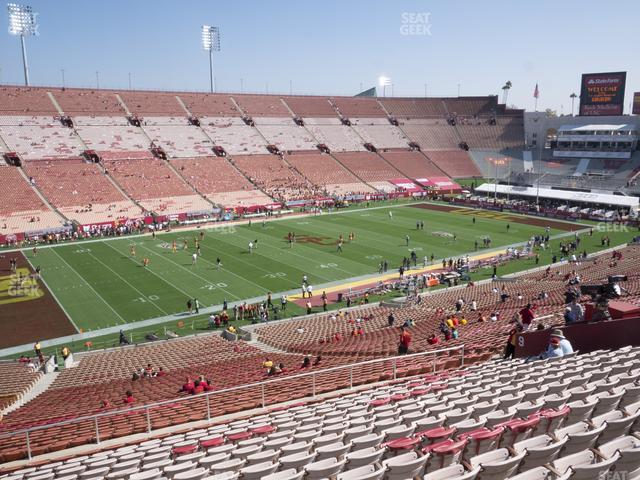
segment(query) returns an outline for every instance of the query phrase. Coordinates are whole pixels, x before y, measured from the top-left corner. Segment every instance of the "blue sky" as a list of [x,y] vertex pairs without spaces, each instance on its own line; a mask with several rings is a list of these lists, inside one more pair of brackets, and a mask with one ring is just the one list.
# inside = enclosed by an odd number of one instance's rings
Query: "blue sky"
[[[208,90],[208,59],[200,44],[200,27],[204,23],[220,26],[223,50],[214,56],[214,69],[218,91],[240,92],[242,78],[243,92],[289,93],[291,81],[294,93],[349,95],[376,84],[380,74],[392,78],[394,96],[423,96],[426,82],[429,96],[447,96],[464,95],[501,94],[500,87],[509,79],[513,84],[508,103],[532,110],[534,105],[532,94],[537,81],[541,92],[538,109],[551,108],[571,112],[570,92],[578,93],[581,72],[627,71],[626,113],[634,91],[640,91],[640,67],[637,31],[640,20],[640,1],[620,0],[612,4],[600,1],[444,0],[436,1],[414,0],[297,0],[176,1],[162,0],[33,0],[29,3],[40,15],[40,37],[27,40],[32,85],[61,85],[61,69],[65,70],[66,86],[95,87],[98,70],[101,87],[126,88],[130,72],[134,89]],[[0,83],[19,83],[23,81],[19,40],[7,34],[7,11],[3,4],[0,14]],[[426,29],[430,34],[406,35],[408,28]],[[424,21],[423,13],[429,14],[426,28]],[[407,27],[406,20],[413,20],[412,27]]]

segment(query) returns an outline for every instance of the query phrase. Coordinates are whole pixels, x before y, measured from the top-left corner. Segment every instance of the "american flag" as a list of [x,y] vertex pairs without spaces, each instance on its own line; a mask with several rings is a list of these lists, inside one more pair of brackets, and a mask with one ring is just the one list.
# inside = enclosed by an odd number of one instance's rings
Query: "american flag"
[[538,99],[539,97],[539,91],[538,84],[536,83],[533,95],[534,98]]

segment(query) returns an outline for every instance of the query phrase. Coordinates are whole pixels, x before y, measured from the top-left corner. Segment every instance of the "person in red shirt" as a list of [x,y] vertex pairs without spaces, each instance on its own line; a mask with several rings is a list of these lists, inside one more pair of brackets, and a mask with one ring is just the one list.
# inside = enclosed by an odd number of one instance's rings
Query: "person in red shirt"
[[124,401],[125,404],[132,404],[135,402],[135,398],[133,397],[133,393],[130,391],[126,391]]
[[187,383],[183,384],[182,389],[184,392],[190,393],[193,393],[193,391],[195,387],[193,380],[191,378],[187,377],[186,382]]
[[204,387],[201,383],[200,380],[196,380],[194,383],[194,387],[191,393],[194,394],[199,394],[204,392]]
[[163,367],[159,367],[157,374],[158,377],[164,376],[166,375],[166,371],[164,371]]
[[401,332],[398,349],[398,354],[403,355],[408,353],[410,344],[412,339],[410,332],[403,327],[401,327]]
[[341,341],[342,337],[340,333],[336,332],[334,336],[334,342],[338,342]]
[[432,333],[428,339],[428,343],[432,345],[434,345],[439,343],[439,339],[436,335]]
[[534,312],[535,308],[529,303],[523,308],[519,312],[524,331],[528,330],[532,323],[535,317],[535,313]]

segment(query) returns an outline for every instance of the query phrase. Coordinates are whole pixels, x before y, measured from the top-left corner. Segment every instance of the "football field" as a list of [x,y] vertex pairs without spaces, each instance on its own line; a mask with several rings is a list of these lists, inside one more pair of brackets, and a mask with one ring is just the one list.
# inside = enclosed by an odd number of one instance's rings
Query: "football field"
[[[397,268],[414,249],[421,264],[424,256],[434,256],[436,261],[468,253],[473,254],[476,240],[482,252],[483,237],[490,237],[495,248],[525,241],[535,234],[543,234],[545,224],[551,225],[550,235],[576,230],[583,226],[498,213],[465,209],[435,209],[425,203],[349,210],[335,213],[270,221],[254,220],[252,225],[223,225],[199,229],[117,239],[81,242],[39,249],[36,257],[30,249],[24,252],[32,267],[41,266],[43,280],[78,330],[87,331],[185,312],[187,299],[197,298],[202,307],[222,304],[225,299],[229,302],[294,290],[299,293],[303,276],[307,275],[317,295],[321,293],[321,285],[379,272],[378,265],[386,259],[390,270]],[[201,254],[194,265],[192,261],[196,238],[200,243]],[[337,252],[337,240],[341,234],[344,238],[343,252]],[[287,239],[289,231],[295,233],[296,241],[290,246]],[[424,230],[416,228],[416,222],[424,222]],[[355,233],[355,241],[347,240],[350,232]],[[216,264],[217,257],[223,263],[219,270]],[[249,242],[258,246],[249,252]],[[141,265],[144,258],[149,260],[148,266]],[[178,251],[173,252],[174,241]]]

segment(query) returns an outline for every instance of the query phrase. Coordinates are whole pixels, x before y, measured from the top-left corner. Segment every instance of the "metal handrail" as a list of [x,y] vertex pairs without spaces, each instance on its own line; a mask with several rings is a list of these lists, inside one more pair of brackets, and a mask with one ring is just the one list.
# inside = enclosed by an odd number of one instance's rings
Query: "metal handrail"
[[129,415],[133,412],[145,412],[149,434],[152,430],[150,415],[152,409],[171,404],[205,398],[207,403],[207,419],[211,421],[210,402],[210,397],[226,393],[254,388],[261,388],[262,404],[263,409],[267,406],[265,390],[268,385],[288,381],[294,381],[302,378],[313,377],[312,397],[316,397],[316,376],[327,373],[349,369],[350,388],[353,388],[353,370],[361,366],[393,362],[393,380],[396,380],[397,362],[401,360],[430,356],[434,356],[434,362],[437,355],[441,353],[460,350],[461,360],[461,366],[464,366],[464,352],[465,344],[461,345],[399,356],[388,357],[370,360],[287,376],[260,381],[203,393],[193,396],[176,398],[144,405],[89,415],[19,430],[0,433],[0,439],[18,435],[25,435],[28,458],[31,459],[31,449],[29,439],[30,433],[55,427],[89,421],[93,421],[96,431],[96,442],[100,444],[99,419],[109,417],[121,415]]

